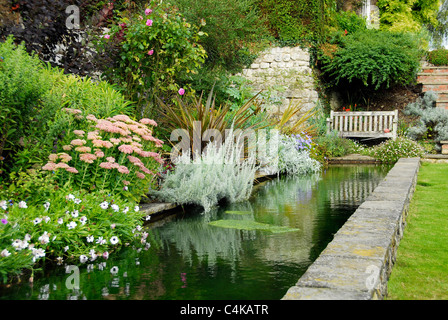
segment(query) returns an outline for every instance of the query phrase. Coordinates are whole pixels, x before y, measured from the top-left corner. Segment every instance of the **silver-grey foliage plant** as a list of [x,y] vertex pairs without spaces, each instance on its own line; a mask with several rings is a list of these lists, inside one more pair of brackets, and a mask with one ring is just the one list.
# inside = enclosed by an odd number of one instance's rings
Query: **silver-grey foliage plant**
[[[237,202],[246,200],[250,197],[257,168],[255,158],[249,154],[249,158],[241,159],[243,148],[243,144],[239,143],[239,139],[226,139],[222,145],[212,142],[209,143],[201,156],[192,158],[190,152],[186,151],[174,160],[175,170],[169,172],[165,175],[160,191],[154,191],[154,195],[161,200],[179,204],[195,204],[203,207],[205,213],[210,212],[213,207],[222,199],[226,199],[230,202]],[[232,131],[230,136],[234,136]]]
[[419,117],[418,124],[408,129],[406,135],[413,140],[418,140],[422,138],[427,134],[430,129],[436,143],[444,140],[448,140],[448,110],[436,107],[435,101],[437,100],[437,94],[432,91],[428,91],[422,98],[418,98],[416,102],[408,104],[404,110],[405,115],[413,115]]

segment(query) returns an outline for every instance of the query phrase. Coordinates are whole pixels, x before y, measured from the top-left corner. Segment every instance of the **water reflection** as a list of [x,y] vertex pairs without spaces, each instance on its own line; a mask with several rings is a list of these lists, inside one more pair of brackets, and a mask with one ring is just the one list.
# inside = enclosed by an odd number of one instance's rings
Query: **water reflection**
[[[198,212],[178,215],[174,220],[159,227],[149,229],[148,241],[152,247],[128,247],[113,255],[107,261],[81,266],[79,270],[79,288],[71,288],[68,281],[72,275],[63,269],[49,269],[36,279],[34,284],[23,284],[0,289],[0,299],[131,299],[135,300],[180,299],[280,299],[289,287],[293,285],[324,248],[363,199],[368,195],[387,173],[388,168],[370,166],[366,167],[333,167],[318,175],[297,178],[285,177],[268,181],[256,186],[250,200],[241,203],[225,205],[205,215]],[[276,234],[262,231],[229,229],[208,225],[217,219],[249,220],[279,226],[285,226],[298,229],[298,231]],[[230,213],[234,211],[245,214]]]

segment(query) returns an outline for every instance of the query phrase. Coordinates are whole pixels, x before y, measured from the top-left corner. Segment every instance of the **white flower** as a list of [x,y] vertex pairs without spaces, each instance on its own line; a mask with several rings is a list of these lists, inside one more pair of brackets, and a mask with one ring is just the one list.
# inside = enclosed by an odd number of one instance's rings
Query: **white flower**
[[110,272],[113,274],[117,274],[119,269],[117,266],[115,266],[111,268]]
[[4,249],[0,254],[0,256],[5,257],[9,256],[11,253],[6,249]]
[[149,216],[148,214],[145,219],[147,220],[145,221],[149,221],[151,218],[150,214]]
[[32,250],[32,254],[33,254],[35,259],[32,260],[34,260],[45,256],[45,251],[41,248],[37,249],[33,248]]
[[139,210],[139,206],[135,206],[134,209],[135,212],[138,212]]
[[39,224],[42,220],[42,219],[38,217],[39,218],[35,218],[33,221],[34,225]]
[[17,239],[12,242],[12,246],[17,250],[20,250],[21,248],[22,240],[18,239]]
[[118,243],[119,241],[118,237],[117,236],[113,236],[110,240],[110,243],[114,245]]
[[69,250],[69,246],[65,246],[64,249],[65,253],[66,252]]
[[88,258],[87,256],[83,255],[81,255],[80,258],[80,262],[83,263],[87,262]]
[[103,239],[103,237],[99,237],[96,242],[97,243],[101,245],[106,243],[106,241],[107,240]]
[[0,201],[0,207],[5,210],[7,209],[7,202],[5,200],[1,200],[3,201]]
[[123,213],[127,213],[129,211],[129,207],[126,206],[123,210]]
[[78,217],[79,213],[79,211],[78,210],[74,210],[71,214],[74,218]]
[[75,196],[71,194],[69,194],[66,198],[69,200],[74,200],[75,198]]
[[112,206],[111,204],[111,208],[115,211],[113,212],[118,212],[119,210],[119,206],[115,204],[113,204]]
[[87,220],[86,216],[84,216],[80,218],[79,221],[80,221],[82,225],[86,225],[84,224],[88,221]]
[[46,216],[42,218],[44,219],[43,220],[47,223],[50,221],[50,217]]
[[101,203],[100,206],[102,209],[107,209],[109,205],[107,201],[105,201]]
[[68,222],[67,226],[69,230],[72,229],[73,229],[77,226],[76,222],[73,221],[69,223]]
[[48,210],[50,206],[50,202],[45,202],[44,207],[46,212]]
[[58,224],[62,224],[63,223],[63,219],[61,218],[60,218],[57,220]]
[[18,205],[20,209],[21,208],[27,208],[27,205],[25,201],[20,201]]
[[24,238],[25,241],[30,241],[31,240],[31,236],[28,234],[26,234]]
[[62,257],[58,257],[55,259],[59,262],[56,264],[61,265],[63,261],[63,258]]
[[89,241],[89,243],[94,241],[94,237],[91,235],[87,237],[86,238],[88,243]]
[[[107,251],[103,253],[103,257],[104,259],[108,259],[109,255],[109,254]],[[105,264],[104,265],[105,267]]]
[[89,253],[91,257],[90,261],[91,260],[92,261],[96,260],[97,256],[97,255],[94,249],[91,249]]
[[74,199],[75,204],[79,204],[83,201],[80,199],[76,199],[78,198]]
[[37,239],[39,240],[41,244],[47,244],[49,241],[49,237],[47,231],[45,231],[43,235],[42,235]]

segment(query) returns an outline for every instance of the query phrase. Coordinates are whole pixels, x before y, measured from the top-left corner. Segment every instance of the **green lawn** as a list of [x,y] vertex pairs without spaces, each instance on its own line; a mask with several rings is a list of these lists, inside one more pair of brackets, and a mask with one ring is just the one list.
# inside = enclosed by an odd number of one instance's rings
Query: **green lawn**
[[400,243],[397,254],[397,258],[388,285],[388,300],[448,300],[448,164],[435,164],[423,163],[420,169],[416,190],[410,205],[410,212],[407,219],[407,225],[404,232],[404,236]]

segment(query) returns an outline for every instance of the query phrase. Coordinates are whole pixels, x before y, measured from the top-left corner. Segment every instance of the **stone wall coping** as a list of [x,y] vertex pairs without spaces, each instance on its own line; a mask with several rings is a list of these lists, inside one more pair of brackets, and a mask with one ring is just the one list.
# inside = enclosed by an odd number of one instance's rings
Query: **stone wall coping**
[[420,163],[420,158],[401,158],[388,173],[384,179],[358,208],[335,235],[333,239],[321,253],[315,261],[300,278],[296,284],[287,291],[282,300],[370,300],[383,299],[387,294],[387,284],[396,256],[396,252],[404,231],[409,204],[415,189]]

